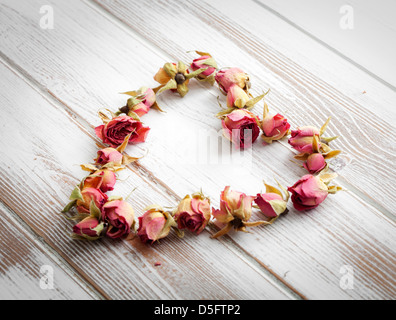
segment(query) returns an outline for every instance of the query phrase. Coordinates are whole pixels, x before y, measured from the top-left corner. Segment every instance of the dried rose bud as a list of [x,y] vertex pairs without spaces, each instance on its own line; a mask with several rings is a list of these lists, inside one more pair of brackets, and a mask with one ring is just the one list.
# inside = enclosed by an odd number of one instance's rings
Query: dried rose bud
[[229,68],[231,69],[222,70],[218,71],[215,78],[216,82],[217,82],[222,93],[227,94],[230,88],[234,85],[238,86],[247,92],[250,87],[249,77],[244,71],[239,68]]
[[314,154],[310,154],[307,158],[307,160],[303,165],[304,167],[309,173],[314,174],[319,172],[325,168],[327,164],[324,157],[321,153],[312,153]]
[[[258,206],[263,214],[268,218],[273,219],[277,219],[281,214],[287,212],[287,204],[289,197],[289,192],[285,189],[278,183],[279,187],[284,191],[285,195],[278,189],[272,186],[265,184],[266,188],[266,193],[258,194],[257,195],[254,201]],[[272,219],[271,224],[274,221]]]
[[105,169],[103,170],[99,170],[95,172],[91,175],[86,178],[83,184],[85,186],[82,188],[92,188],[99,189],[103,192],[105,193],[111,191],[113,191],[117,180],[115,172],[109,169]]
[[248,95],[242,88],[237,85],[233,84],[229,89],[227,95],[227,106],[230,108],[244,108],[250,99]]
[[198,234],[202,232],[206,226],[211,216],[211,212],[210,203],[209,199],[205,197],[202,193],[198,193],[191,196],[188,195],[180,202],[174,214],[174,219],[178,224],[178,229],[187,229]]
[[313,140],[313,136],[315,135],[319,137],[320,133],[319,134],[319,129],[316,128],[311,126],[307,126],[303,127],[300,127],[295,130],[291,130],[291,136],[288,141],[288,142],[293,148],[301,153],[312,153],[313,151],[313,146],[312,148]]
[[123,92],[132,97],[127,100],[127,104],[125,107],[121,108],[118,114],[124,113],[129,114],[132,112],[136,114],[140,117],[146,114],[150,109],[152,107],[159,109],[156,100],[156,95],[153,89],[145,87],[141,87],[139,90],[135,91]]
[[289,134],[290,130],[290,125],[285,117],[279,114],[274,115],[269,113],[268,105],[264,102],[264,108],[263,119],[261,127],[263,131],[263,135],[262,138],[265,142],[269,144],[273,141],[282,139],[284,137]]
[[131,228],[133,228],[135,224],[135,220],[134,211],[132,207],[128,202],[121,200],[116,200],[105,203],[103,207],[103,214],[104,218],[109,224],[106,234],[107,237],[114,239],[119,238],[130,233]]
[[234,143],[237,148],[245,148],[250,147],[257,138],[260,132],[259,125],[259,121],[258,117],[251,112],[245,109],[238,109],[226,115],[222,121],[223,133],[225,137]]
[[154,205],[146,209],[148,210],[139,218],[139,228],[137,233],[143,243],[149,242],[153,243],[158,240],[167,237],[172,227],[176,227],[177,225],[172,216],[161,207]]
[[105,165],[111,163],[118,166],[122,165],[123,155],[117,149],[111,148],[106,148],[101,150],[97,152],[98,157],[94,160],[97,164],[101,165]]
[[73,232],[75,236],[78,236],[75,238],[84,238],[90,240],[95,240],[99,238],[104,228],[103,223],[100,223],[98,219],[94,217],[90,216],[88,216],[73,227]]
[[129,116],[119,116],[112,119],[105,120],[105,124],[95,128],[96,134],[102,141],[112,147],[116,147],[122,144],[127,136],[130,135],[129,144],[135,144],[140,143],[145,141],[150,128],[144,127],[142,122],[133,118]]
[[295,209],[299,211],[309,210],[315,208],[321,204],[326,198],[329,193],[335,193],[342,188],[334,186],[328,187],[328,184],[333,178],[337,176],[336,174],[321,173],[320,175],[314,176],[309,174],[304,176],[299,180],[291,187],[288,188],[292,195],[291,198]]
[[157,93],[161,93],[167,90],[177,91],[182,98],[187,94],[188,90],[188,84],[190,79],[197,76],[207,69],[199,69],[190,73],[187,66],[182,62],[180,60],[177,64],[173,63],[166,63],[157,73],[154,77],[154,80],[160,83],[162,86]]
[[197,75],[197,79],[209,82],[212,86],[214,84],[215,80],[216,71],[218,67],[216,62],[210,54],[208,53],[196,51],[196,53],[200,54],[201,56],[200,58],[194,59],[190,67],[194,71],[196,71],[200,69],[207,69],[201,73]]
[[77,204],[77,211],[80,213],[90,213],[91,200],[92,202],[93,200],[95,204],[100,211],[101,210],[108,199],[108,196],[101,191],[101,190],[93,188],[84,188],[81,192],[81,199],[78,200],[76,204]]
[[234,227],[235,230],[240,231],[246,231],[246,226],[250,226],[248,222],[251,217],[252,211],[252,202],[254,198],[243,193],[235,191],[230,191],[230,187],[228,185],[222,192],[220,198],[220,208],[221,209],[217,210],[213,208],[212,213],[215,219],[221,223],[226,224],[226,226],[213,236],[211,237],[216,238],[223,235],[227,233]]

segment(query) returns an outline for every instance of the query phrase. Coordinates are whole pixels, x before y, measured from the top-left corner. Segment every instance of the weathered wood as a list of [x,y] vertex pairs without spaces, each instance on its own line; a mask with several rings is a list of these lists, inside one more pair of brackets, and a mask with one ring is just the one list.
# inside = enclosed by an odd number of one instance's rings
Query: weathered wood
[[[49,299],[53,300],[58,299],[71,299],[82,300],[91,299],[100,297],[93,291],[85,286],[76,273],[68,267],[65,270],[64,261],[49,254],[48,249],[38,240],[36,236],[27,230],[21,227],[20,223],[13,218],[14,214],[0,202],[0,218],[2,229],[0,236],[0,299]],[[49,282],[45,283],[46,271],[48,267],[52,268],[53,282]]]
[[[276,111],[286,111],[291,102],[283,97],[298,97],[292,105],[297,109],[302,107],[314,113],[309,120],[320,126],[328,114],[312,106],[313,102],[323,103],[317,96],[315,83],[324,84],[282,55],[284,68],[275,71],[260,60],[257,52],[264,48],[267,55],[273,51],[261,45],[253,46],[250,42],[245,46],[223,35],[218,21],[213,18],[213,28],[204,25],[191,8],[192,4],[186,9],[174,3],[144,8],[139,7],[139,15],[128,11],[128,19],[123,19],[132,26],[132,20],[146,40],[138,38],[130,29],[122,27],[118,21],[101,10],[83,4],[55,3],[56,25],[54,30],[43,30],[28,28],[37,23],[35,12],[37,2],[28,2],[23,7],[10,1],[1,16],[10,35],[16,36],[2,43],[3,57],[19,66],[24,74],[43,91],[47,90],[57,99],[63,102],[68,114],[77,119],[77,124],[82,130],[98,123],[95,112],[98,108],[117,105],[121,106],[126,100],[113,94],[153,82],[151,77],[163,63],[172,57],[189,58],[183,51],[205,46],[213,48],[213,53],[222,65],[230,64],[239,65],[251,73],[258,88],[266,88],[275,85],[281,88],[271,94],[268,100]],[[307,215],[290,214],[273,226],[254,230],[252,235],[232,235],[221,240],[232,252],[229,258],[225,257],[221,246],[208,239],[190,237],[182,247],[180,240],[173,238],[150,250],[162,255],[175,255],[174,246],[179,246],[184,254],[174,262],[178,270],[189,270],[186,265],[198,257],[183,247],[189,245],[194,248],[208,247],[210,251],[198,265],[210,265],[220,258],[219,264],[230,266],[235,264],[235,249],[244,260],[247,252],[276,277],[302,296],[310,298],[388,298],[394,296],[394,237],[394,224],[382,216],[380,212],[363,202],[351,192],[328,198],[321,208]],[[211,116],[219,110],[214,100],[218,92],[214,89],[205,91],[193,83],[191,92],[184,100],[166,93],[160,102],[168,114],[151,113],[143,119],[153,128],[147,143],[141,147],[132,148],[130,152],[142,152],[141,148],[150,149],[149,153],[136,168],[142,174],[133,176],[137,181],[121,184],[120,189],[126,195],[133,186],[138,186],[142,193],[136,193],[136,206],[140,212],[149,201],[169,205],[168,193],[175,199],[203,187],[217,206],[220,189],[227,184],[248,193],[254,193],[261,189],[261,178],[268,180],[281,174],[283,183],[292,184],[304,171],[290,164],[291,152],[281,144],[264,147],[257,143],[254,147],[252,169],[248,167],[238,173],[234,166],[200,166],[182,159],[177,163],[170,161],[169,150],[177,150],[180,156],[191,144],[190,139],[198,129],[220,129],[219,122]],[[91,139],[82,138],[73,148],[69,145],[70,158],[66,159],[56,156],[54,163],[58,165],[53,171],[64,166],[74,174],[68,181],[68,187],[77,181],[78,173],[69,168],[82,149],[88,162],[94,150]],[[156,23],[167,12],[174,13],[174,5],[193,26],[183,26],[188,30],[182,38],[175,37],[181,30],[177,20],[167,23],[169,36],[162,34],[165,17],[157,27]],[[345,291],[339,287],[340,269],[345,263],[355,268],[355,291]],[[242,292],[244,297],[250,296],[245,291],[252,293],[247,285],[240,289],[226,281],[223,295]],[[113,255],[127,254],[123,243],[118,247],[105,242],[107,250]],[[112,297],[131,297],[131,291],[118,292],[107,284],[105,290]],[[287,116],[296,124],[305,124],[309,115],[300,116],[294,111]],[[52,192],[60,192],[56,202],[59,207],[68,192],[54,185]],[[147,279],[147,283],[156,294],[161,290],[167,294],[161,282],[170,273],[166,272],[160,278],[160,290]],[[193,297],[200,297],[205,292],[214,292],[213,287],[207,287],[198,292],[188,293]],[[294,79],[299,72],[307,77],[295,88]],[[142,176],[160,184],[155,187],[141,183]],[[347,104],[356,113],[365,110],[363,105]],[[143,21],[150,11],[159,18],[150,18],[152,27]],[[144,254],[143,261],[137,267],[148,264],[149,255]],[[114,264],[106,261],[106,269],[117,269]],[[139,297],[156,296],[152,293],[143,292]],[[181,283],[178,288],[185,294],[188,290]],[[228,23],[225,29],[238,34]],[[85,262],[75,258],[80,269]],[[112,7],[113,12],[122,19],[121,13]],[[161,53],[155,44],[170,54]],[[329,128],[330,133],[336,132],[332,124]],[[174,137],[170,142],[164,132]],[[251,272],[250,282],[257,282]],[[261,74],[266,74],[267,80],[261,80]],[[178,285],[173,277],[172,288]],[[55,244],[61,244],[66,240],[60,239]],[[184,249],[191,254],[186,258]],[[389,200],[389,193],[382,197]],[[233,283],[236,276],[229,276]],[[47,205],[47,211],[54,207]],[[216,273],[211,279],[218,279]]]
[[[138,239],[127,241],[118,241],[104,240],[93,243],[73,241],[69,237],[72,224],[66,221],[59,213],[65,204],[72,189],[84,176],[77,164],[90,162],[95,155],[97,149],[92,134],[74,120],[63,108],[36,91],[1,63],[0,70],[2,75],[1,84],[4,89],[0,94],[0,103],[2,107],[2,124],[0,131],[3,140],[2,151],[7,157],[0,157],[0,192],[2,201],[12,208],[22,219],[105,297],[116,299],[180,299],[184,298],[199,299],[207,298],[212,299],[295,298],[294,294],[284,285],[279,286],[270,274],[265,269],[241,255],[236,255],[229,244],[211,240],[206,233],[198,237],[188,236],[183,241],[173,233],[169,238],[154,246],[144,245]],[[128,170],[119,178],[127,180],[117,185],[117,194],[125,197],[137,186],[130,200],[138,215],[142,214],[145,207],[153,202],[166,206],[172,206],[176,203],[161,190],[141,177],[134,170]],[[162,266],[155,267],[157,261],[161,262]],[[243,269],[243,277],[235,276],[241,273]],[[29,100],[29,107],[24,103]]]

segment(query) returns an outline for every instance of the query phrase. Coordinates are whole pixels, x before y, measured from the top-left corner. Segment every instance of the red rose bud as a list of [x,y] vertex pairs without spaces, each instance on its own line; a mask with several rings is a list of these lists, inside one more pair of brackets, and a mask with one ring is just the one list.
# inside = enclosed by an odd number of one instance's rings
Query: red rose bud
[[105,193],[111,191],[113,191],[117,180],[115,172],[109,169],[105,169],[103,170],[99,170],[95,172],[91,175],[86,178],[84,182],[84,188],[94,188],[99,189],[103,192]]
[[162,207],[154,205],[148,208],[146,212],[139,219],[139,228],[137,233],[143,243],[149,242],[153,243],[158,240],[167,237],[172,227],[176,227],[177,225],[172,216],[168,212],[164,211]]
[[234,143],[237,148],[245,148],[250,147],[257,138],[260,132],[259,125],[259,121],[258,117],[251,112],[245,109],[238,109],[228,114],[224,117],[222,121],[223,133],[225,137]]
[[263,214],[268,218],[272,219],[271,223],[276,219],[283,213],[287,212],[287,204],[289,197],[289,192],[285,189],[278,183],[279,187],[284,191],[285,195],[278,189],[272,186],[265,184],[266,188],[266,193],[261,194],[257,194],[257,196],[254,201],[258,206]]
[[191,197],[188,195],[180,202],[174,214],[174,219],[178,224],[178,229],[187,229],[198,234],[202,232],[206,226],[211,216],[211,212],[210,203],[209,199],[202,195],[202,193],[197,193]]
[[150,128],[144,127],[142,122],[131,117],[127,116],[121,116],[105,121],[105,125],[95,128],[96,134],[102,141],[112,147],[116,147],[121,145],[126,137],[131,134],[129,141],[129,144],[135,144],[140,143],[145,141]]
[[101,150],[97,152],[98,157],[94,160],[97,164],[101,165],[105,165],[111,163],[112,163],[117,166],[118,166],[122,165],[123,159],[123,155],[117,149],[111,148],[106,148]]
[[327,165],[327,164],[324,157],[321,153],[313,153],[308,156],[306,161],[303,165],[304,167],[309,173],[314,174],[319,172],[323,170]]
[[92,199],[99,210],[101,210],[108,199],[108,196],[98,189],[87,187],[89,188],[84,188],[81,192],[82,199],[77,201],[77,211],[80,213],[85,213],[89,214],[90,212],[90,206]]
[[77,237],[78,238],[83,238],[91,240],[95,240],[99,237],[100,237],[102,232],[104,228],[102,223],[99,222],[97,218],[90,216],[84,219],[73,227],[73,232]]
[[103,214],[104,218],[109,224],[106,234],[107,237],[114,239],[119,238],[130,233],[131,228],[133,228],[135,224],[135,220],[134,211],[132,207],[128,202],[121,200],[116,200],[105,203],[103,207]]
[[269,144],[273,141],[282,139],[284,137],[289,134],[290,130],[290,125],[285,117],[279,114],[274,115],[269,113],[268,105],[264,102],[264,110],[263,119],[261,127],[263,131],[263,135],[262,137],[265,142]]
[[[301,153],[313,153],[313,137],[315,134],[318,138],[320,134],[318,129],[314,127],[310,126],[305,126],[307,127],[302,127],[298,128],[295,130],[291,130],[291,136],[288,141],[288,142],[293,148]],[[320,143],[319,146],[320,148]]]
[[288,188],[292,195],[291,198],[295,209],[299,211],[309,210],[315,208],[321,204],[326,198],[328,194],[328,189],[327,185],[323,182],[319,176],[316,177],[312,175],[305,175],[291,187]]
[[212,86],[213,85],[215,81],[215,76],[217,68],[217,64],[210,54],[202,52],[197,51],[195,52],[201,55],[201,57],[200,58],[194,59],[190,67],[194,71],[196,71],[200,69],[207,69],[201,73],[197,75],[197,79],[209,82]]
[[220,209],[218,210],[213,208],[212,213],[215,219],[221,223],[226,224],[226,226],[214,235],[213,234],[212,238],[216,238],[221,236],[227,233],[234,227],[235,230],[240,231],[246,231],[246,226],[252,226],[247,222],[251,218],[252,210],[252,202],[254,198],[243,193],[234,191],[230,191],[230,187],[228,185],[221,194],[220,199]]
[[249,76],[242,70],[238,68],[229,68],[231,69],[222,70],[218,71],[215,77],[215,79],[218,84],[221,91],[225,94],[227,94],[229,90],[233,85],[237,85],[238,86],[247,92],[250,87]]

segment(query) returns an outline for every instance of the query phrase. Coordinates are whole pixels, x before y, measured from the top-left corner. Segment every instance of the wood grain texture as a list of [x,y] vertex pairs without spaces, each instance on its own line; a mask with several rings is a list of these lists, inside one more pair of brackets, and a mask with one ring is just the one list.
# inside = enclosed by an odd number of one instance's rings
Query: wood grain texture
[[[371,0],[365,1],[352,0],[347,2],[341,0],[331,1],[317,1],[309,0],[297,1],[283,0],[279,1],[269,0],[257,0],[263,4],[303,30],[334,50],[390,84],[395,90],[396,86],[396,66],[389,63],[396,54],[396,42],[391,40],[396,37],[396,24],[392,14],[396,9],[395,1],[387,0],[379,2]],[[345,29],[345,19],[349,11],[349,21],[351,29]]]
[[[272,20],[267,19],[270,14],[256,4],[231,1],[224,5],[219,1],[196,6],[194,1],[186,2],[181,5],[176,2],[156,2],[151,5],[136,5],[132,10],[126,1],[121,0],[116,2],[100,2],[107,10],[116,15],[137,32],[171,54],[174,59],[178,57],[187,61],[191,59],[192,55],[186,55],[186,51],[200,47],[207,51],[213,50],[220,66],[240,66],[243,60],[243,68],[251,75],[253,86],[258,94],[263,90],[272,89],[267,101],[271,107],[286,114],[293,127],[305,125],[313,125],[320,126],[328,116],[334,117],[328,131],[329,135],[342,135],[340,139],[333,144],[334,148],[339,148],[344,151],[342,167],[347,164],[344,170],[338,170],[345,182],[349,184],[378,208],[389,216],[394,214],[393,208],[395,204],[393,196],[395,189],[391,182],[396,178],[396,173],[392,164],[395,160],[395,149],[392,143],[396,114],[393,107],[387,107],[386,99],[377,99],[375,105],[355,101],[353,96],[343,94],[335,88],[286,56],[290,51],[282,52],[267,44],[267,33],[255,31],[260,21],[266,21],[263,25],[267,30],[272,30]],[[383,87],[389,98],[393,101],[392,106],[396,101],[396,95]],[[380,188],[377,186],[378,177],[388,185]],[[243,10],[244,5],[249,5],[250,11]],[[234,16],[226,15],[222,12],[233,12]],[[173,26],[164,29],[163,24]],[[238,21],[243,21],[243,26],[238,25]],[[184,19],[190,21],[186,26]]]
[[[156,246],[143,245],[138,239],[126,241],[101,241],[94,243],[73,241],[68,237],[72,224],[63,219],[59,213],[66,202],[71,190],[84,175],[77,164],[90,162],[96,152],[95,139],[61,107],[46,99],[3,65],[0,65],[2,86],[7,89],[1,91],[0,102],[3,107],[0,132],[4,140],[3,150],[9,157],[0,159],[0,171],[3,178],[0,182],[1,199],[15,211],[39,235],[63,257],[105,297],[115,299],[189,299],[240,299],[267,298],[288,299],[296,296],[277,284],[275,280],[264,273],[262,268],[247,260],[242,255],[236,256],[232,247],[226,243],[211,240],[207,234],[199,237],[191,237],[181,240],[174,234]],[[143,208],[153,202],[168,206],[176,204],[166,194],[142,178],[133,170],[128,170],[119,179],[126,179],[125,183],[120,183],[116,193],[125,197],[137,186],[131,202],[139,215],[143,213]],[[234,277],[243,270],[243,277]],[[154,266],[157,261],[162,262],[160,267]],[[27,108],[24,103],[27,99],[30,104]]]
[[[36,236],[23,229],[13,217],[13,213],[2,204],[0,202],[0,218],[2,229],[0,236],[0,300],[19,299],[48,299],[52,300],[65,299],[85,300],[97,298],[97,294],[93,292],[85,286],[79,277],[72,271],[65,270],[65,266],[55,258],[49,256],[48,251],[36,237]],[[40,279],[45,275],[40,271],[43,266],[48,266],[52,268],[54,277],[53,288],[47,289],[40,288]]]
[[[250,72],[258,89],[276,85],[268,100],[276,111],[286,111],[293,124],[305,124],[308,118],[312,124],[320,125],[329,113],[311,105],[316,102],[335,109],[331,112],[342,112],[320,96],[324,86],[328,95],[333,88],[277,52],[275,56],[281,56],[283,67],[278,67],[277,60],[270,60],[276,68],[263,61],[258,53],[273,54],[257,37],[254,42],[238,40],[238,31],[230,27],[235,24],[214,19],[210,12],[204,12],[211,20],[207,21],[195,13],[191,1],[185,8],[173,3],[157,2],[146,7],[134,3],[135,12],[125,3],[108,3],[108,9],[134,29],[129,29],[91,3],[55,3],[56,25],[54,30],[45,31],[38,29],[37,1],[22,5],[9,1],[1,6],[1,31],[8,36],[2,39],[1,48],[4,58],[17,66],[45,95],[47,91],[64,105],[66,112],[59,110],[65,116],[55,123],[64,126],[67,121],[74,122],[64,135],[77,138],[76,144],[67,147],[65,159],[55,148],[55,138],[43,144],[45,149],[41,156],[52,164],[51,175],[44,178],[45,182],[57,179],[59,168],[65,168],[66,189],[54,184],[45,191],[57,194],[52,204],[45,204],[46,210],[53,210],[55,204],[60,207],[66,200],[68,190],[81,176],[77,168],[71,168],[77,154],[89,162],[95,149],[90,138],[73,133],[78,126],[83,131],[99,122],[95,114],[98,108],[121,106],[126,100],[114,93],[153,84],[151,77],[164,62],[171,58],[191,59],[192,55],[184,54],[187,49],[210,49],[222,65],[239,65]],[[323,207],[308,215],[289,214],[272,227],[252,230],[252,234],[234,234],[217,242],[203,237],[181,240],[172,237],[157,247],[148,249],[137,242],[111,244],[106,241],[98,247],[90,245],[66,248],[64,233],[48,240],[67,257],[73,256],[71,263],[93,282],[99,280],[92,270],[87,270],[85,252],[106,250],[111,257],[123,257],[117,267],[111,260],[103,262],[107,270],[112,270],[112,280],[120,279],[120,264],[146,269],[150,275],[144,282],[150,289],[136,285],[143,292],[133,293],[134,281],[143,275],[134,275],[119,292],[108,282],[100,284],[102,291],[112,298],[180,296],[173,289],[195,299],[210,294],[215,297],[290,297],[272,286],[257,265],[269,270],[276,278],[301,296],[309,298],[391,298],[395,296],[394,269],[394,224],[350,191],[328,199]],[[282,183],[292,184],[304,173],[299,167],[290,165],[291,151],[282,143],[263,148],[258,142],[254,147],[253,163],[239,171],[234,166],[200,165],[185,157],[194,136],[199,130],[220,129],[219,122],[212,116],[218,109],[215,100],[218,93],[215,89],[205,90],[199,84],[192,84],[190,95],[183,100],[167,93],[159,101],[168,114],[152,112],[143,119],[152,127],[148,143],[130,151],[141,154],[148,148],[150,153],[134,169],[133,178],[120,185],[120,191],[126,196],[134,186],[140,186],[134,199],[139,213],[151,201],[170,206],[173,201],[203,186],[216,205],[220,190],[227,183],[250,194],[262,189],[261,178],[271,182],[273,177],[282,175]],[[212,266],[210,270],[219,270],[215,266],[227,265],[236,270],[247,268],[249,283],[240,287],[235,282],[236,271],[223,275],[210,271],[210,280],[203,274],[198,279],[184,278],[192,261],[198,261],[196,266]],[[353,266],[356,277],[354,290],[344,291],[339,287],[340,269],[345,264]],[[172,21],[166,35],[162,33],[165,14],[174,9],[190,23],[182,37],[178,20]],[[170,269],[178,271],[170,280],[168,270],[158,276],[151,263],[162,258],[170,263]],[[350,102],[350,96],[342,96],[346,108],[358,113],[366,110],[364,105]],[[30,216],[24,218],[38,226],[50,223]],[[335,134],[341,125],[333,122],[328,131]],[[29,205],[13,209],[23,216]],[[193,279],[199,288],[197,292],[189,292]],[[370,98],[377,107],[383,103],[374,96]],[[313,115],[297,115],[304,107]],[[364,123],[369,133],[374,131],[372,124]],[[173,157],[169,157],[169,150],[180,150]],[[389,202],[391,191],[381,197]],[[363,187],[378,193],[369,183]],[[149,13],[158,19],[150,17],[151,27],[146,21]],[[12,192],[14,199],[19,190],[15,186]],[[29,181],[29,185],[37,189],[37,182]],[[55,132],[55,124],[45,132]],[[12,177],[21,179],[20,173],[15,172]],[[358,156],[350,147],[348,154]],[[291,111],[290,97],[297,97],[293,102]],[[383,139],[376,132],[373,139]],[[213,294],[218,285],[221,293]],[[258,270],[261,281],[255,280]],[[207,285],[208,281],[214,281],[215,286]],[[349,164],[341,173],[351,169]],[[179,130],[172,130],[174,122]],[[42,235],[44,229],[36,227]],[[339,121],[350,124],[343,118]],[[227,279],[220,285],[220,279]],[[11,185],[9,180],[4,188]]]

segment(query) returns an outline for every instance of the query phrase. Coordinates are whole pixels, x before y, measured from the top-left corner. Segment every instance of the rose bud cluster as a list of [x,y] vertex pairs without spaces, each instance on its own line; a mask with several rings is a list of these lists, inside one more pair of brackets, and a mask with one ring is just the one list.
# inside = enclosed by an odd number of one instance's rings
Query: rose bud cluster
[[194,233],[199,234],[203,231],[210,219],[211,213],[210,200],[201,193],[196,193],[191,196],[187,195],[179,204],[173,215],[179,229],[187,229]]
[[316,176],[309,174],[304,176],[300,179],[292,186],[288,188],[291,194],[291,199],[293,203],[294,208],[299,211],[303,211],[313,209],[320,205],[324,201],[328,195],[330,193],[334,194],[338,191],[342,190],[341,187],[335,186],[328,186],[331,180],[335,178],[338,175],[333,174],[324,173]]
[[290,134],[290,125],[285,117],[279,114],[270,114],[268,106],[266,102],[264,102],[264,106],[263,119],[261,123],[261,128],[263,132],[262,138],[266,144],[270,144],[274,141],[279,140],[286,136]]
[[121,145],[127,136],[130,136],[128,144],[135,144],[145,142],[150,128],[144,126],[140,119],[129,116],[118,116],[111,119],[108,118],[102,114],[102,118],[104,125],[99,126],[95,128],[96,135],[106,144],[114,148],[115,148]]
[[128,144],[130,136],[128,135],[117,149],[107,148],[100,150],[94,164],[86,164],[81,166],[83,170],[91,172],[73,191],[70,197],[70,203],[64,208],[63,213],[69,213],[74,207],[78,214],[67,219],[80,221],[73,228],[73,232],[72,236],[74,239],[95,240],[105,237],[116,239],[128,235],[131,230],[135,228],[135,220],[134,211],[130,204],[118,197],[109,197],[106,193],[113,190],[117,180],[116,172],[123,169],[125,165],[137,159],[122,154]]
[[137,234],[140,238],[142,242],[147,243],[147,242],[152,243],[161,239],[167,237],[172,227],[177,227],[177,224],[171,214],[163,209],[161,206],[153,205],[145,209],[147,211],[139,218],[139,226]]

